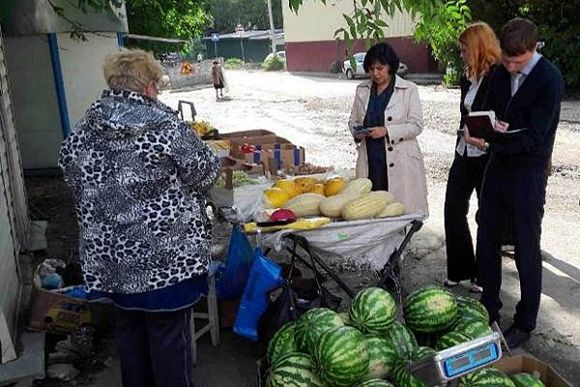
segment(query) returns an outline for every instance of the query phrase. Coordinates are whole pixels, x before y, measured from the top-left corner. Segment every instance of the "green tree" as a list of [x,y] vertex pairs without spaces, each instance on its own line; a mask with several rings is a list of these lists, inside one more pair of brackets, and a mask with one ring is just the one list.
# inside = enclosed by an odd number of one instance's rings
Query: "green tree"
[[[211,21],[211,17],[207,11],[205,0],[129,0],[126,4],[129,26],[131,33],[162,37],[183,39],[188,41],[195,37],[203,36],[206,27],[210,25]],[[157,52],[169,50],[167,45],[145,41],[131,42],[134,45]]]
[[[232,32],[239,23],[246,29],[270,29],[269,24],[267,6],[267,0],[210,0],[210,10],[214,23],[214,27],[217,31],[224,32]],[[282,0],[273,0],[272,5],[274,24],[275,28],[282,28],[283,24],[282,7]]]

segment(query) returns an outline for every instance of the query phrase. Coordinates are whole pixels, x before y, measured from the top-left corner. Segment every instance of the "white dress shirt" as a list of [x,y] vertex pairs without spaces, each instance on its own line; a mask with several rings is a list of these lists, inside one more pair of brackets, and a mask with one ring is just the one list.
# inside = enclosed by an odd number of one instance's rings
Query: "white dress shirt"
[[[467,157],[479,157],[487,153],[483,151],[472,145],[466,143],[463,136],[460,136],[460,138],[456,148],[456,151],[459,155],[463,156],[467,155]],[[483,78],[482,76],[481,78],[477,79],[470,78],[469,81],[471,82],[463,103],[465,108],[469,112],[471,112],[472,106]],[[465,131],[466,126],[462,127]]]

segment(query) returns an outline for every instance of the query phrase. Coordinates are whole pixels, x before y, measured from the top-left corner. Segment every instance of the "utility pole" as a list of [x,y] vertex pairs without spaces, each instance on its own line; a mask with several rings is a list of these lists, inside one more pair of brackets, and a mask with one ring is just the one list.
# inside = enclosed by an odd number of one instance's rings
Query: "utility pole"
[[269,19],[271,44],[272,54],[276,55],[276,48],[275,35],[273,17],[272,4],[272,0],[267,0]]

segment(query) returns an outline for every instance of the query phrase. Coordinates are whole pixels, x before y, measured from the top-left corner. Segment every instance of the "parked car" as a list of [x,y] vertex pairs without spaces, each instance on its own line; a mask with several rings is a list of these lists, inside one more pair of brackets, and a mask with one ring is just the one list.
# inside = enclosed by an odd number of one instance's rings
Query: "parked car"
[[[366,77],[370,76],[364,71],[363,65],[366,52],[360,52],[353,55],[356,62],[356,71],[352,69],[351,65],[350,60],[345,60],[343,64],[343,71],[348,79],[354,79],[357,77]],[[406,64],[402,62],[400,62],[397,72],[398,75],[404,78],[408,73],[408,68]]]

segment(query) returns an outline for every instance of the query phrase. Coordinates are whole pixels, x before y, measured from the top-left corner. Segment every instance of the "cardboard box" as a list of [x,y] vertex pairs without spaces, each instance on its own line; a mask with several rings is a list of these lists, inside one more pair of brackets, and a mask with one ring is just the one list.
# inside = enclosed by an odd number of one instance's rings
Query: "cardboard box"
[[31,330],[65,334],[76,331],[83,326],[91,324],[92,320],[91,312],[87,300],[69,297],[65,295],[45,290],[37,286],[33,286],[32,303],[29,326]]
[[255,152],[238,154],[237,157],[243,157],[244,160],[249,163],[262,163],[272,159],[279,162],[278,169],[290,166],[298,166],[304,164],[305,160],[305,152],[304,148],[291,144],[266,144],[261,149],[257,149]]
[[533,374],[540,377],[540,378],[548,387],[572,387],[572,385],[567,381],[550,366],[531,356],[527,355],[519,355],[508,358],[503,358],[490,366],[500,370],[510,375],[513,375],[522,372]]

